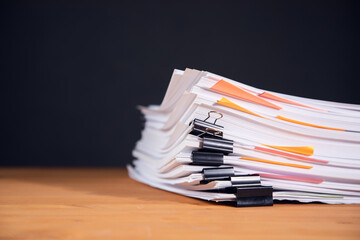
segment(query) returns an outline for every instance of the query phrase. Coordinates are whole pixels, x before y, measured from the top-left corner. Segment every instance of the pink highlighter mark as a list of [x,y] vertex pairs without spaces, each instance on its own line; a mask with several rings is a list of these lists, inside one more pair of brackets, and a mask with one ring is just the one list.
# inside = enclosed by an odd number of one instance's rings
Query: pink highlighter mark
[[270,174],[260,173],[258,174],[262,177],[276,179],[292,181],[305,182],[319,184],[323,182],[325,180],[321,179],[305,177],[301,177],[291,176],[282,175]]

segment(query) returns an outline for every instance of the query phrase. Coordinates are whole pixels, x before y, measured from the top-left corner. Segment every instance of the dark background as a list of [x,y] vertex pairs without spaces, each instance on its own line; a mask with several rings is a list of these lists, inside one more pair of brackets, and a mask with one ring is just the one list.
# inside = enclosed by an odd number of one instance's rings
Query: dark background
[[131,151],[140,134],[142,122],[135,105],[160,104],[174,68],[183,69],[187,67],[210,71],[261,88],[305,97],[360,104],[359,87],[360,71],[359,24],[360,1],[152,1],[119,3],[106,1],[82,3],[46,2],[36,1],[32,4],[20,1],[2,2],[0,6],[1,32],[0,48],[1,52],[1,114],[2,124],[1,165],[70,166],[113,166],[124,165],[132,160]]

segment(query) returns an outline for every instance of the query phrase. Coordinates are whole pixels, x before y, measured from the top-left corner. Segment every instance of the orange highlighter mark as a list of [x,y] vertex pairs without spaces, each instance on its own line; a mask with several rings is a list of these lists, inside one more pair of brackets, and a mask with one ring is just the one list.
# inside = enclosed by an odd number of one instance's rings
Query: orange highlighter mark
[[344,129],[340,129],[336,128],[327,127],[319,125],[312,124],[308,123],[295,120],[283,117],[278,115],[276,118],[284,121],[291,122],[293,123],[302,125],[307,126],[319,128],[331,130],[341,131],[345,131]]
[[262,144],[263,145],[268,147],[277,149],[285,151],[299,154],[309,156],[313,155],[314,151],[314,147],[312,146],[306,146],[294,147],[282,146],[278,146]]
[[324,164],[328,164],[328,161],[321,160],[305,157],[289,153],[276,150],[255,146],[255,150],[272,154],[294,159],[296,160],[305,161],[311,162]]
[[220,92],[224,94],[226,94],[239,99],[248,101],[268,107],[273,108],[279,110],[282,108],[270,102],[265,100],[262,98],[248,92],[234,85],[223,80],[221,80],[214,84],[211,88],[212,90]]
[[290,167],[300,168],[305,169],[311,169],[312,167],[313,166],[300,165],[298,164],[286,163],[274,161],[262,159],[247,157],[240,157],[240,159],[248,160],[253,161],[265,163],[279,165]]
[[259,117],[270,120],[270,119],[264,117],[251,111],[236,104],[232,102],[224,97],[222,97],[221,100],[218,100],[217,103],[223,106],[224,106],[237,110],[253,115]]

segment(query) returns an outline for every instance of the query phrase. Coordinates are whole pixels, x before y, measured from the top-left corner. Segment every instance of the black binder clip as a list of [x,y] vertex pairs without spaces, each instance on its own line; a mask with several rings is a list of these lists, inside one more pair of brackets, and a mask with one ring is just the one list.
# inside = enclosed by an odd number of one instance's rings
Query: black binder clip
[[[222,138],[223,134],[223,126],[217,125],[216,122],[217,120],[222,118],[224,116],[220,113],[215,111],[210,111],[207,118],[203,120],[198,119],[194,119],[190,124],[193,124],[193,130],[189,133],[191,134],[200,137],[208,136],[209,137]],[[219,115],[219,117],[215,118],[214,122],[213,123],[206,121],[210,118],[211,114],[211,113],[215,113]]]
[[211,152],[193,151],[192,154],[192,161],[191,165],[201,165],[214,166],[218,166],[223,165],[223,160],[224,154],[222,153]]
[[242,187],[238,187],[236,193],[236,206],[239,207],[260,206],[272,206],[273,204],[273,188],[270,186],[258,186],[256,187],[248,187],[244,188]]
[[230,180],[233,187],[256,187],[261,186],[261,179],[259,174],[248,174],[246,175],[237,175],[230,177]]
[[202,150],[206,151],[215,152],[220,152],[226,154],[233,153],[233,141],[231,140],[220,138],[222,139],[214,138],[204,137],[201,145],[202,149]]
[[220,180],[230,180],[230,177],[235,175],[235,172],[233,167],[220,167],[216,168],[204,168],[202,171],[202,173],[204,178],[201,182],[200,180],[200,184],[205,184],[211,181]]

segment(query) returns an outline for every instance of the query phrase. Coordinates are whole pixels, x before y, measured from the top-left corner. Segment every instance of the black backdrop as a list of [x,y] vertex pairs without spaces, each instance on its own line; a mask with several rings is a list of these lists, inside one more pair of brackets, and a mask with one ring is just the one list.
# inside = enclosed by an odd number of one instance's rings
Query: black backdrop
[[96,166],[111,166],[124,165],[132,160],[131,151],[140,134],[142,123],[136,105],[160,104],[174,67],[183,69],[187,67],[214,72],[260,88],[306,97],[352,103],[360,103],[358,82],[360,78],[359,17],[360,1],[252,1],[152,1],[119,3],[106,1],[82,3],[76,2],[36,2],[31,4],[26,1],[1,2],[0,18],[1,22],[1,107],[2,129],[1,165],[73,166],[81,165]]

